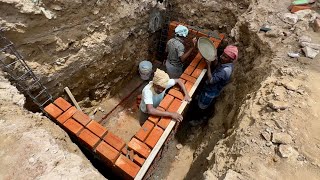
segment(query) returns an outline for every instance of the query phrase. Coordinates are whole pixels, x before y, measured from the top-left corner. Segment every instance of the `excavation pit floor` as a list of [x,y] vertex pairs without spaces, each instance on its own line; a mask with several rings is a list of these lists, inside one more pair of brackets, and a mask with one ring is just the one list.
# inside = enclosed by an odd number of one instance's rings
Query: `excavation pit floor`
[[116,135],[122,138],[125,142],[129,142],[130,140],[135,134],[139,129],[141,127],[139,123],[139,109],[136,102],[137,97],[141,92],[144,87],[148,82],[141,80],[139,76],[135,76],[125,87],[123,87],[115,97],[109,99],[103,100],[99,106],[102,109],[104,109],[104,112],[99,111],[96,113],[94,118],[102,125]]
[[[99,104],[92,109],[99,108],[103,110],[101,111],[98,110],[95,114],[93,118],[94,119],[113,133],[121,138],[128,143],[131,139],[141,127],[139,121],[139,108],[137,104],[137,96],[140,95],[143,89],[149,82],[149,80],[143,81],[137,73],[123,88],[122,87],[116,95],[110,98],[106,98]],[[160,64],[153,63],[154,69],[158,68],[163,69]]]

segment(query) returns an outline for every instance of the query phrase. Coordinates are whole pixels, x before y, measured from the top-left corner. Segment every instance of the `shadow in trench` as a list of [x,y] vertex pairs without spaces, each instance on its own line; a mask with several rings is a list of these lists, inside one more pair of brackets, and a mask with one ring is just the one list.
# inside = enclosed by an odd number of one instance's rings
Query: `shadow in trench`
[[77,141],[78,138],[71,136],[70,137],[71,141],[76,144],[85,156],[91,163],[99,172],[100,173],[107,179],[111,180],[115,180],[122,179],[122,177],[118,176],[116,173],[116,172],[106,165],[106,163],[98,159],[91,151],[87,149]]

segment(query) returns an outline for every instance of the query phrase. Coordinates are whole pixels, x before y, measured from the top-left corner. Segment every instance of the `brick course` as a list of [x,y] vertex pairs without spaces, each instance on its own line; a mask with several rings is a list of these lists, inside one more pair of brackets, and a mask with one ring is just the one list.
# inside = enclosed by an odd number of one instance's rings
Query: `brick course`
[[126,175],[125,179],[134,179],[135,175],[136,176],[140,169],[140,167],[129,159],[122,155],[120,155],[120,157],[116,160],[115,164],[117,168],[121,169]]
[[202,55],[199,53],[198,53],[195,58],[194,58],[190,64],[190,66],[196,67],[198,65],[202,58]]
[[175,97],[176,98],[180,99],[181,100],[185,99],[184,98],[184,94],[181,92],[177,90],[173,89],[172,89],[167,93]]
[[145,158],[147,158],[151,151],[151,150],[147,145],[135,138],[132,138],[130,142],[128,143],[128,147],[133,150],[138,154]]
[[181,100],[177,99],[174,99],[174,100],[170,106],[167,111],[172,112],[177,112],[182,103]]
[[65,112],[57,118],[57,121],[62,124],[67,120],[72,117],[75,112],[77,112],[77,109],[74,107],[69,108],[66,112]]
[[170,105],[174,98],[174,97],[170,95],[166,95],[162,101],[161,102],[159,106],[165,109],[166,110]]
[[71,118],[69,119],[63,124],[67,129],[68,130],[72,132],[73,134],[77,135],[83,128],[83,126],[79,123],[73,119]]
[[191,90],[194,84],[188,81],[185,83],[185,87],[188,93],[190,93]]
[[137,165],[142,166],[144,164],[145,160],[145,159],[136,154],[136,156],[135,154],[133,160]]
[[57,98],[54,102],[54,104],[58,106],[58,107],[64,111],[67,111],[72,105],[61,97]]
[[93,119],[86,127],[92,132],[98,136],[98,137],[102,138],[104,136],[107,131],[107,129],[95,121]]
[[149,147],[154,148],[154,147],[160,138],[164,131],[160,127],[156,126],[151,132],[149,136],[148,137],[145,142]]
[[107,142],[102,141],[97,147],[96,150],[97,154],[106,162],[110,165],[115,163],[115,162],[119,156],[121,154],[118,151],[106,143]]
[[150,133],[154,126],[155,125],[151,122],[147,120],[135,135],[136,138],[143,142],[147,137]]
[[83,142],[86,144],[89,149],[94,149],[95,145],[99,142],[100,138],[94,134],[90,131],[86,129],[84,129],[84,130],[80,132],[79,137],[82,141]]
[[197,78],[199,77],[202,71],[203,70],[196,68],[198,69],[193,70],[195,71],[191,74],[192,77]]
[[162,128],[165,129],[166,129],[170,122],[171,122],[171,118],[167,117],[162,117],[157,125]]
[[184,73],[188,75],[191,75],[193,72],[195,68],[194,66],[189,66],[185,69]]
[[104,136],[104,141],[106,142],[113,147],[119,151],[121,151],[121,149],[125,146],[125,142],[120,138],[109,131],[105,137]]
[[196,81],[196,79],[195,78],[190,76],[186,74],[182,74],[181,77],[182,78],[193,83],[197,82]]
[[72,117],[74,118],[72,119],[74,119],[80,123],[84,126],[86,126],[91,120],[89,116],[78,110]]
[[207,62],[206,64],[205,60],[201,60],[197,67],[197,69],[203,70],[204,69],[207,67]]
[[44,108],[44,111],[48,113],[51,117],[56,119],[56,118],[62,114],[63,112],[61,109],[54,105],[55,104],[50,103],[49,105]]

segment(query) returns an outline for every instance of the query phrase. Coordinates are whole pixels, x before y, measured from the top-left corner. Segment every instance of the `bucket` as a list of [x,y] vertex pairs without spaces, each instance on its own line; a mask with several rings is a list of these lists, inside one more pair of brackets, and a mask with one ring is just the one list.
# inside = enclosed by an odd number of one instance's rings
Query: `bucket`
[[152,63],[149,61],[143,61],[139,63],[139,73],[142,80],[149,80],[152,73]]

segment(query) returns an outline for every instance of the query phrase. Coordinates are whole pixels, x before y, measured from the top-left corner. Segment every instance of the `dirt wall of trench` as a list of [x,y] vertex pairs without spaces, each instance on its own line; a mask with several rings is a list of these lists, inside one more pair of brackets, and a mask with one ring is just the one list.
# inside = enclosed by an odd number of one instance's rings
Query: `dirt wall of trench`
[[154,51],[154,36],[148,32],[150,10],[155,6],[156,1],[142,1],[138,2],[114,0],[108,1],[103,0],[99,1],[62,1],[47,1],[0,1],[0,26],[4,29],[4,33],[10,40],[14,42],[18,50],[25,58],[28,64],[41,79],[44,85],[47,86],[54,97],[62,94],[64,86],[68,86],[79,101],[88,98],[91,100],[95,100],[115,91],[130,79],[131,75],[137,72],[137,66],[139,61],[152,58]]

